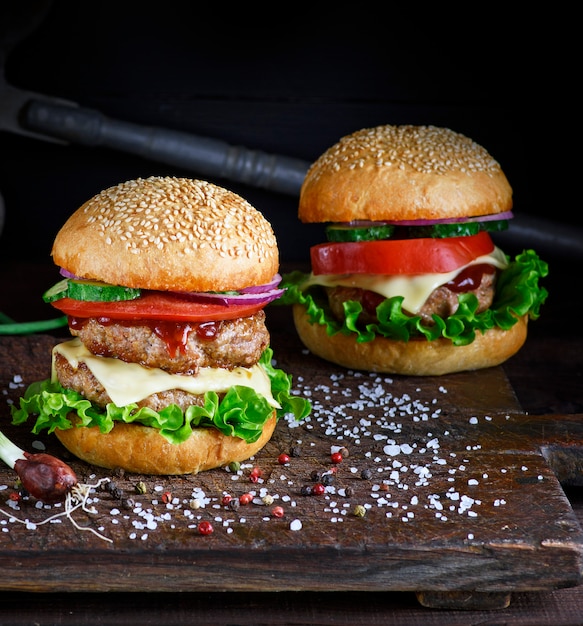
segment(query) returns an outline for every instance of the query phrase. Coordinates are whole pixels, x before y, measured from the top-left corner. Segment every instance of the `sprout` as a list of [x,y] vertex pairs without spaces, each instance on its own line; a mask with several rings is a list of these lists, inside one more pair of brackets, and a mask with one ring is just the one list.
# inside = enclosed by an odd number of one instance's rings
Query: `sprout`
[[48,331],[60,328],[67,325],[67,317],[63,316],[56,318],[46,320],[23,322],[15,322],[0,311],[0,335],[23,335]]
[[67,464],[53,456],[45,453],[31,454],[21,449],[9,440],[4,434],[0,431],[0,458],[11,468],[15,470],[27,492],[35,498],[47,504],[64,501],[72,488],[78,484],[78,480],[74,471]]

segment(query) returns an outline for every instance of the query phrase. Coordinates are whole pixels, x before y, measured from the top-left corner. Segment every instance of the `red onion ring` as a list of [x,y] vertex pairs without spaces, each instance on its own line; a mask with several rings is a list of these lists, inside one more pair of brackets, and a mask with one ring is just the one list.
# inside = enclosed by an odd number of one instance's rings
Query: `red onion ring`
[[380,225],[409,226],[424,226],[438,224],[463,223],[470,222],[477,222],[503,220],[508,220],[514,218],[512,210],[500,213],[481,216],[437,219],[400,220],[396,221],[384,220],[375,221],[357,220],[340,224],[355,227],[366,227]]
[[61,267],[59,270],[59,272],[63,277],[73,279],[82,280],[81,278],[77,276],[65,269]]
[[256,286],[252,286],[238,290],[242,294],[249,293],[260,293],[269,291],[276,288],[282,280],[281,274],[277,273],[270,282],[265,284]]
[[206,302],[210,302],[227,306],[241,304],[266,304],[278,298],[284,293],[285,289],[273,289],[259,293],[245,293],[231,294],[204,292],[192,292],[181,294],[193,301],[202,303]]

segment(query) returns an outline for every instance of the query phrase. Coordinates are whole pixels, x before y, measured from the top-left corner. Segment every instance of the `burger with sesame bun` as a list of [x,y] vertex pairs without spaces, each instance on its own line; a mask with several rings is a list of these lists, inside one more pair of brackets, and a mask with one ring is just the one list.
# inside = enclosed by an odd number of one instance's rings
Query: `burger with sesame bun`
[[265,325],[265,306],[281,296],[278,248],[273,230],[263,215],[237,194],[205,181],[182,178],[153,177],[129,181],[105,190],[87,201],[68,219],[55,238],[51,254],[64,278],[46,292],[43,299],[66,315],[73,339],[54,346],[51,379],[31,384],[19,404],[12,407],[13,422],[18,424],[37,414],[33,432],[48,429],[76,456],[96,466],[147,474],[190,474],[250,458],[270,440],[279,416],[291,412],[300,420],[311,411],[308,401],[290,395],[291,376],[273,367],[269,333]]
[[295,271],[285,276],[281,286],[287,289],[279,304],[292,304],[294,321],[301,340],[315,354],[331,362],[355,369],[407,375],[438,375],[499,365],[518,351],[526,339],[528,319],[536,319],[548,293],[538,282],[549,270],[533,250],[527,250],[512,260],[494,244],[491,235],[508,227],[512,215],[512,190],[498,162],[482,147],[462,134],[434,126],[387,125],[360,130],[340,139],[312,164],[303,182],[299,203],[299,219],[306,223],[326,223],[327,242],[310,248],[311,274]]

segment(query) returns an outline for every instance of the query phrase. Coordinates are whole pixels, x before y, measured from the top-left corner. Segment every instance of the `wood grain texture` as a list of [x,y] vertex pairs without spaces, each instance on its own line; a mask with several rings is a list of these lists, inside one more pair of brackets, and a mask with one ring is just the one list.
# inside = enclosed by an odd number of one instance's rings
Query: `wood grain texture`
[[[431,378],[398,378],[342,370],[305,353],[291,329],[288,310],[276,308],[269,315],[277,366],[291,373],[298,392],[310,395],[314,409],[311,417],[300,425],[281,420],[269,445],[237,476],[222,469],[185,477],[153,477],[106,472],[69,458],[53,435],[32,435],[28,426],[11,426],[8,402],[0,404],[0,428],[20,446],[29,450],[35,441],[42,441],[48,451],[72,464],[82,482],[94,485],[99,478],[110,478],[123,493],[121,499],[98,487],[93,495],[95,514],[74,513],[77,522],[100,532],[110,543],[89,532],[80,531],[65,521],[32,527],[1,518],[0,549],[5,574],[0,583],[2,590],[43,592],[94,591],[240,592],[271,591],[412,592],[431,605],[460,602],[462,592],[480,601],[492,594],[493,603],[500,603],[509,593],[546,591],[580,584],[583,544],[581,527],[553,469],[561,466],[563,477],[577,474],[581,456],[582,416],[525,415],[502,368]],[[46,336],[0,337],[0,386],[7,400],[15,400],[24,389],[13,381],[18,374],[24,385],[49,375],[50,349],[58,338]],[[302,495],[302,487],[314,484],[313,472],[328,473],[335,470],[334,479],[323,496]],[[35,508],[33,500],[23,500],[14,514],[36,524],[57,511]],[[234,510],[221,503],[224,493],[235,498],[246,492],[255,492],[255,503]],[[284,518],[275,518],[261,498],[267,494],[286,510]],[[331,446],[345,446],[349,454],[338,466],[330,463]],[[14,484],[14,473],[3,467],[0,478],[6,496]],[[199,536],[196,524],[203,519],[213,522],[215,533]],[[260,467],[263,473],[260,483],[249,481],[251,467]],[[288,466],[278,465],[278,454],[294,450]],[[146,494],[135,493],[139,479],[149,487]],[[367,507],[364,518],[354,515],[355,505]],[[291,531],[292,520],[301,520],[301,531]],[[170,505],[162,501],[163,492],[171,493]],[[204,506],[191,509],[193,498]]]

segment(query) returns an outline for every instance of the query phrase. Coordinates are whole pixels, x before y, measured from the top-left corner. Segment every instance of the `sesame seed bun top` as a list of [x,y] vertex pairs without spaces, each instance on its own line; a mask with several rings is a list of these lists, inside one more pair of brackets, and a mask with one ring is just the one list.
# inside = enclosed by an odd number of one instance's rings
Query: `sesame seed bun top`
[[239,195],[206,181],[169,177],[151,177],[128,181],[104,190],[83,204],[66,222],[56,236],[51,253],[56,264],[79,277],[137,288],[170,291],[217,291],[236,290],[269,282],[279,270],[279,256],[276,239],[271,226],[264,216]]
[[448,129],[431,126],[386,125],[362,129],[342,138],[319,157],[311,166],[302,185],[298,215],[301,222],[348,222],[354,220],[408,220],[468,217],[500,213],[512,209],[512,190],[498,162],[482,147],[467,137]]

